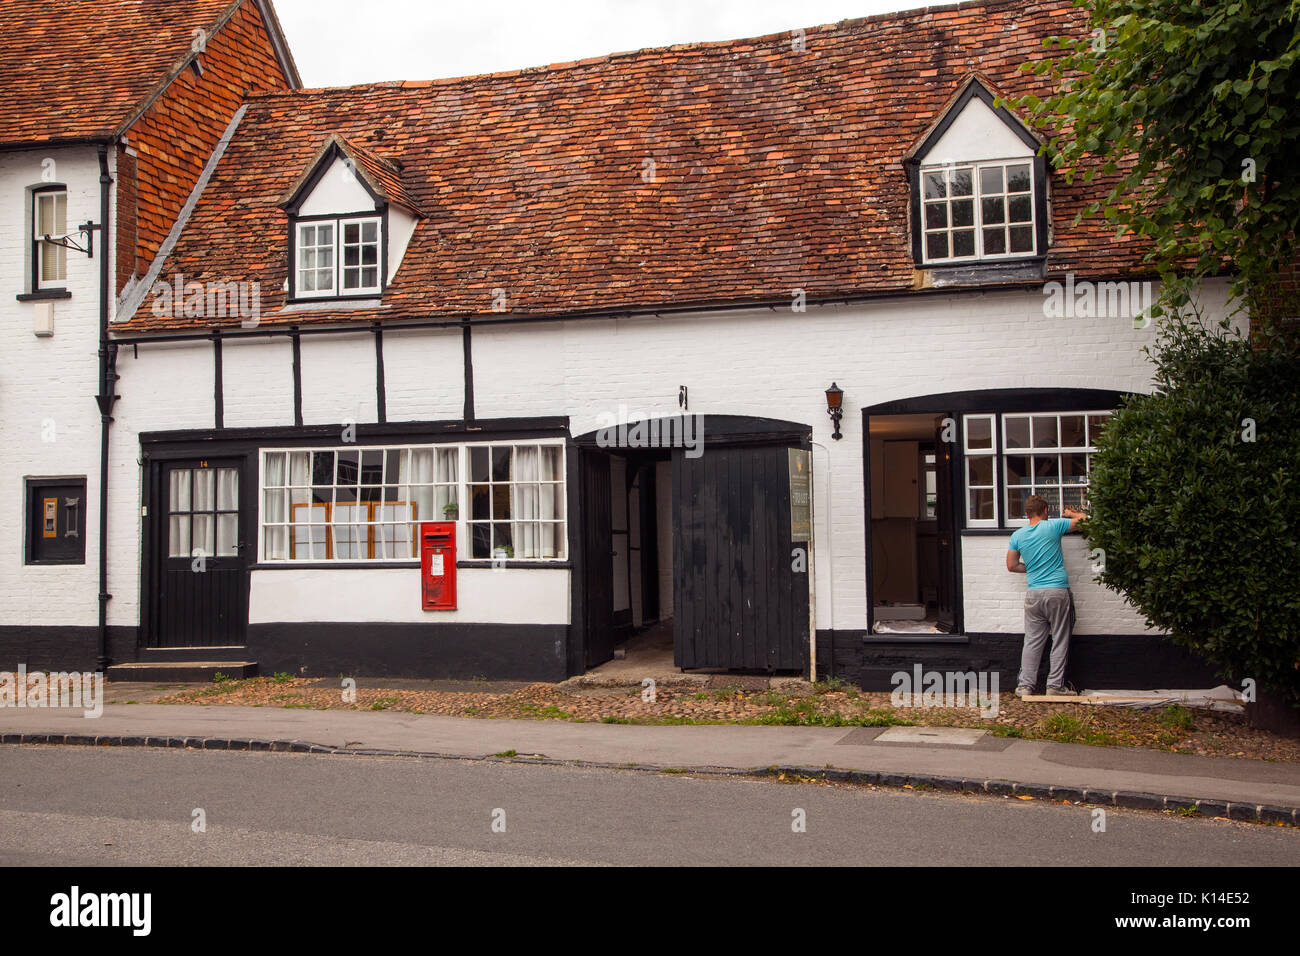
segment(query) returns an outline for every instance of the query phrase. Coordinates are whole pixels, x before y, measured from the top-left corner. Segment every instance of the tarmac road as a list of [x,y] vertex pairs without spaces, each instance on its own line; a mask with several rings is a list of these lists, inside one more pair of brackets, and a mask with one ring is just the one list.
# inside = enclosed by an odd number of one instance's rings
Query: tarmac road
[[[1293,866],[1300,861],[1300,830],[1220,820],[1182,819],[1149,812],[1108,809],[1105,832],[1095,832],[1093,811],[1085,807],[1004,798],[778,782],[773,780],[463,760],[130,748],[8,745],[0,749],[0,865],[563,865],[817,864],[822,865],[1082,865]],[[207,832],[193,832],[194,810],[202,809]],[[804,811],[805,832],[793,831],[796,810]],[[504,832],[493,832],[493,819],[504,820]]]

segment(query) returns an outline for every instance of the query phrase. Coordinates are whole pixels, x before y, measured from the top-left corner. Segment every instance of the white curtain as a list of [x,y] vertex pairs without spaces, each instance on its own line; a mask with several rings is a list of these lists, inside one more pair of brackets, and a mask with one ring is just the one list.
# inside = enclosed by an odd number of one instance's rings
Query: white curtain
[[264,545],[264,560],[282,560],[287,558],[287,528],[283,526],[287,519],[286,492],[282,490],[286,482],[284,453],[269,453],[264,455],[264,470],[263,485],[265,489],[263,509]]
[[539,488],[536,483],[539,477],[540,462],[539,448],[535,446],[514,447],[512,499],[512,538],[515,558],[534,558],[538,556],[538,527],[536,520],[539,516]]

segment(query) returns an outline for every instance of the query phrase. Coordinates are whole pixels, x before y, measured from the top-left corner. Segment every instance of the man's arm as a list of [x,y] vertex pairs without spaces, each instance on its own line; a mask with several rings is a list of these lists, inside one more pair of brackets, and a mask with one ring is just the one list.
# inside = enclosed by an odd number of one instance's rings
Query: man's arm
[[1069,533],[1077,530],[1080,523],[1088,517],[1087,513],[1076,509],[1064,508],[1062,512],[1063,517],[1070,519]]
[[1006,566],[1008,571],[1012,573],[1026,573],[1026,567],[1021,559],[1019,550],[1009,549],[1006,556]]

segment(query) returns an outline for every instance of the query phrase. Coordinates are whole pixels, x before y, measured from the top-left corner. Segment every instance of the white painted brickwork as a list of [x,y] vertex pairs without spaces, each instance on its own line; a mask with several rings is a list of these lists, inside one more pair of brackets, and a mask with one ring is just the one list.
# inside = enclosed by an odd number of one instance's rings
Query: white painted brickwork
[[[1005,559],[1010,533],[962,537],[965,625],[966,632],[1022,632],[1026,580],[1024,574],[1012,574],[1006,570]],[[1086,541],[1077,533],[1064,538],[1062,548],[1076,606],[1076,634],[1138,634],[1149,630],[1140,614],[1119,595],[1095,583]]]
[[[99,289],[99,258],[103,249],[103,234],[95,234],[95,259],[71,249],[67,251],[68,288],[72,298],[54,300],[54,335],[47,338],[32,334],[37,302],[17,302],[16,295],[30,291],[30,209],[26,194],[29,187],[53,184],[42,180],[42,159],[53,159],[53,181],[68,187],[67,224],[72,231],[77,224],[100,219],[99,167],[95,149],[63,149],[0,153],[0,356],[0,543],[0,625],[93,625],[97,620],[99,417],[96,405]],[[24,479],[28,476],[85,476],[87,483],[85,565],[28,566],[24,564]],[[120,547],[130,561],[139,546],[126,539]]]

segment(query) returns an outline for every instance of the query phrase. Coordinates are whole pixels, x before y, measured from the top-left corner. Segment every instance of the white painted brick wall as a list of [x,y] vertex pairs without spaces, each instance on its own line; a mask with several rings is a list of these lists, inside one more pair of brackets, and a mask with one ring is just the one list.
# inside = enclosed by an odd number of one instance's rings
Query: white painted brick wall
[[[1024,574],[1012,574],[1006,570],[1005,557],[1010,538],[1009,534],[966,536],[961,539],[964,589],[965,630],[969,632],[1022,633],[1026,580]],[[1075,634],[1136,634],[1150,631],[1139,613],[1119,595],[1095,582],[1086,542],[1080,534],[1072,534],[1061,542],[1076,608]]]
[[[32,333],[37,303],[16,301],[16,295],[29,291],[31,219],[25,190],[42,184],[42,159],[54,159],[53,180],[68,188],[67,222],[70,229],[83,222],[100,220],[99,167],[94,148],[0,152],[0,326],[0,625],[93,625],[97,620],[99,416],[94,397],[98,389],[97,367],[99,288],[99,256],[103,254],[103,233],[95,234],[95,259],[71,249],[67,252],[69,299],[54,300],[54,336],[40,339]],[[26,476],[83,476],[87,477],[85,565],[29,566],[24,563]],[[128,557],[138,548],[129,539],[123,545]]]

